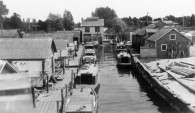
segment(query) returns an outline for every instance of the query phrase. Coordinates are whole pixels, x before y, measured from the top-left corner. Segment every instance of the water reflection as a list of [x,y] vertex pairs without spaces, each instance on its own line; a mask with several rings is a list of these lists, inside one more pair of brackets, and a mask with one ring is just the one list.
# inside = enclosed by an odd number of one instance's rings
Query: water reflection
[[152,113],[150,112],[157,113],[177,113],[174,109],[155,92],[143,79],[143,78],[137,76],[140,76],[134,69],[126,67],[118,68],[116,67],[116,63],[115,46],[107,45],[98,48],[98,60],[99,68],[101,76],[101,84],[99,102],[99,113],[136,113]]

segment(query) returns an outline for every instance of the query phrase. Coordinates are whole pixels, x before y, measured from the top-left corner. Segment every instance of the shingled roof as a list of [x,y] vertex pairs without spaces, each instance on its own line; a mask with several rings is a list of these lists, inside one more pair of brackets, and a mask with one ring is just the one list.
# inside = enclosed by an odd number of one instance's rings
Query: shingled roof
[[97,17],[90,17],[92,18],[88,18],[84,20],[82,20],[81,26],[104,26],[104,19],[100,19]]
[[72,34],[73,34],[73,37],[79,37],[80,39],[80,31],[75,31],[77,30],[73,31],[56,31],[59,33]]
[[56,46],[57,50],[63,50],[67,48],[67,45],[68,41],[66,40],[55,39],[54,41]]
[[19,34],[17,29],[10,29],[8,30],[0,30],[0,38],[15,38],[19,37]]
[[154,42],[155,42],[171,31],[174,30],[185,37],[190,40],[190,39],[178,31],[177,29],[173,28],[163,28],[161,29],[147,39]]
[[43,39],[33,39],[29,38],[31,39],[0,39],[0,59],[45,59],[51,56],[51,48],[55,49],[54,50],[54,52],[57,52],[56,47],[54,42],[51,38]]

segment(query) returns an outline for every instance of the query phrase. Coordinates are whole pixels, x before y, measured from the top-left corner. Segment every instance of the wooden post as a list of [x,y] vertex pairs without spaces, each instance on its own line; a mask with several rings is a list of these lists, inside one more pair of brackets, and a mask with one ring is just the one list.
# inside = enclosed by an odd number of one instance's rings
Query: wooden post
[[59,113],[59,101],[55,101],[57,102],[57,113]]
[[66,86],[66,92],[65,97],[67,97],[67,92],[68,94],[67,88],[67,84]]
[[75,79],[76,73],[74,73],[73,80],[73,84],[74,82],[73,87],[76,88]]
[[49,93],[49,79],[48,75],[46,75],[47,77],[47,93]]
[[68,58],[68,70],[69,68],[69,56]]
[[63,93],[63,89],[61,89],[61,99],[62,103],[61,101],[62,110],[63,112],[64,100]]
[[33,99],[33,103],[34,109],[36,107],[35,100],[35,94],[34,87],[31,87],[32,95]]

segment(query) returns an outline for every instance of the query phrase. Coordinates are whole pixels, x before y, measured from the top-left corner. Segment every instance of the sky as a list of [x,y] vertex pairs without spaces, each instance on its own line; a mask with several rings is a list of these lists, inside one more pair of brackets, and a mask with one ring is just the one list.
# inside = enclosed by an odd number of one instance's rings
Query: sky
[[182,16],[191,16],[191,14],[195,14],[195,0],[3,0],[3,2],[9,10],[9,14],[6,16],[10,17],[14,12],[20,14],[22,19],[33,18],[37,20],[46,20],[50,12],[54,14],[58,14],[63,15],[64,11],[68,10],[72,13],[74,20],[75,23],[80,22],[82,18],[86,19],[84,18],[90,17],[92,12],[95,11],[96,8],[101,7],[105,7],[107,6],[115,10],[119,18],[127,17],[131,16],[132,17],[136,17],[138,18],[147,15],[148,11],[148,15],[154,18],[158,18],[158,17],[162,18],[168,15],[173,15],[177,17]]

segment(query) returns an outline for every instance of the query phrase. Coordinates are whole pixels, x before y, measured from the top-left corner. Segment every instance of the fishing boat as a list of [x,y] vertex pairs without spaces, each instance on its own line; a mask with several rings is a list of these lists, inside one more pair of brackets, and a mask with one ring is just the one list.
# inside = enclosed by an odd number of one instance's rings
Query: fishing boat
[[96,92],[91,88],[75,88],[77,89],[72,89],[70,94],[67,98],[65,105],[65,113],[97,113],[98,103]]
[[88,87],[93,88],[96,92],[98,95],[99,87],[100,87],[99,80],[98,67],[98,63],[97,65],[94,58],[86,57],[85,58],[83,61],[83,64],[79,70],[75,77],[75,81],[76,87]]
[[83,59],[90,58],[95,60],[96,62],[97,59],[96,54],[94,49],[86,49],[84,52]]
[[122,66],[130,66],[131,64],[131,57],[129,53],[125,51],[121,51],[121,52],[117,54],[117,67]]
[[31,90],[31,85],[29,81],[28,75],[24,74],[14,73],[16,74],[1,74],[0,81],[0,113],[35,113],[35,109],[33,103],[33,98]]
[[116,47],[116,52],[117,54],[122,51],[127,51],[127,49],[124,43],[122,42],[121,42],[117,44]]
[[95,46],[93,42],[86,42],[84,47],[85,51],[87,49],[94,49],[95,51]]

